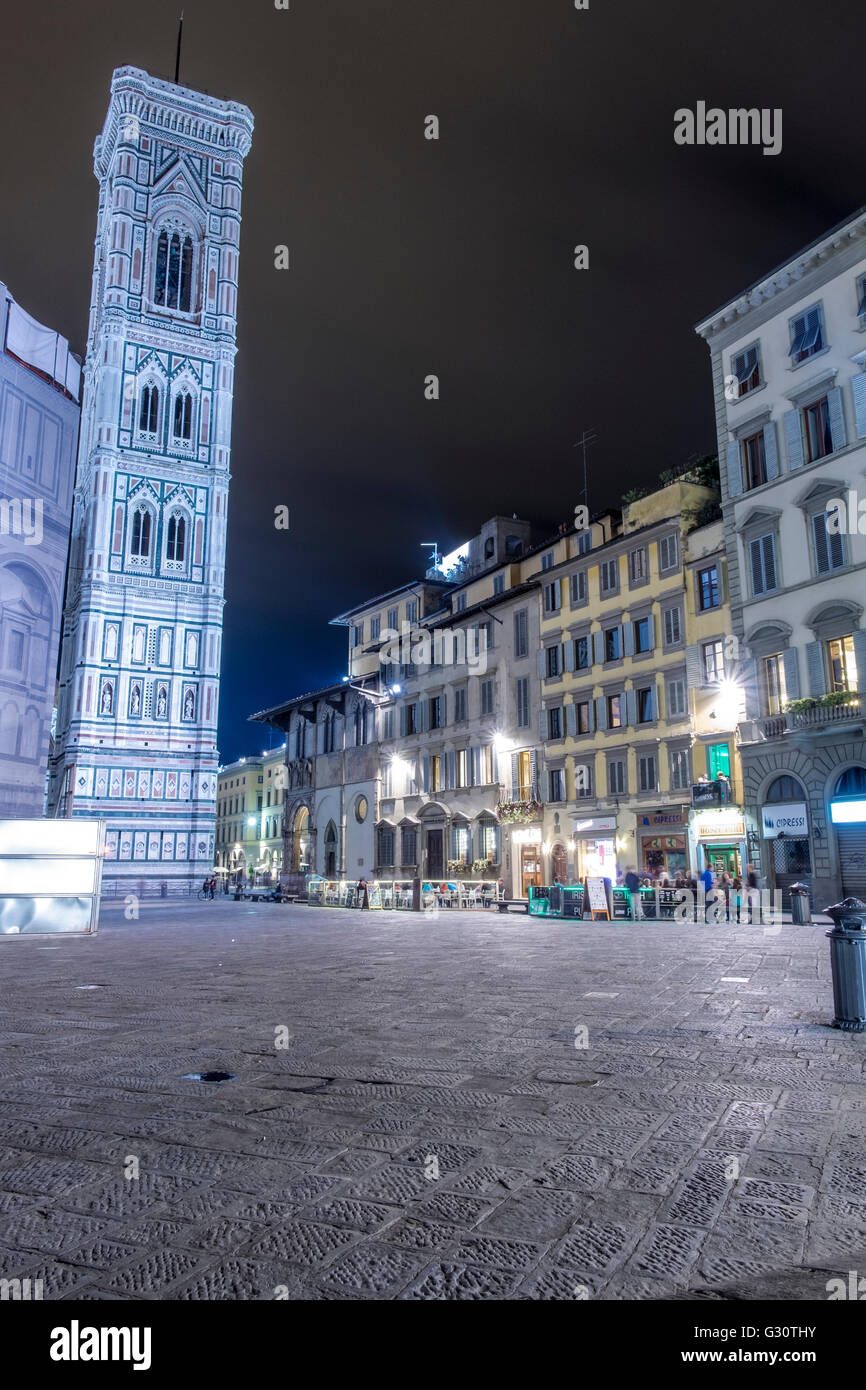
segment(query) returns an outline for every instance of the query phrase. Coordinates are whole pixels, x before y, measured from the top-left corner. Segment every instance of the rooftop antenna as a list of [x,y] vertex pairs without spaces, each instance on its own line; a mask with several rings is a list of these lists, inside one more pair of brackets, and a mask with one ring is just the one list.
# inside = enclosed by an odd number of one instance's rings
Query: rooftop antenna
[[434,542],[426,542],[424,543],[419,543],[422,547],[431,548],[432,550],[431,560],[432,560],[431,568],[438,568],[441,558],[438,548],[438,543]]
[[179,77],[182,39],[183,25],[183,10],[179,20],[176,56],[175,76],[174,81],[175,85],[179,85]]
[[587,459],[587,449],[597,442],[598,436],[594,431],[587,431],[585,430],[580,439],[571,447],[576,448],[582,448],[583,454],[583,468],[584,474],[583,499],[584,504],[588,507]]

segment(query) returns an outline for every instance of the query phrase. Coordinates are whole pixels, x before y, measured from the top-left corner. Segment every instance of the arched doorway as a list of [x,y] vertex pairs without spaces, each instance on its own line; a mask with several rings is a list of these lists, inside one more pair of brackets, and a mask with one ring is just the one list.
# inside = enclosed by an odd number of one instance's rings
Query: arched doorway
[[835,831],[843,896],[853,896],[866,901],[866,767],[853,765],[837,778],[830,806],[830,818]]
[[[793,883],[804,882],[811,887],[812,866],[808,825],[801,834],[782,832],[770,839],[770,862],[772,887],[782,892],[782,907],[788,911],[790,905],[790,888]],[[775,778],[767,788],[763,803],[768,807],[800,805],[807,803],[805,789],[797,778],[786,774]],[[764,817],[767,822],[773,820],[773,814]]]
[[337,875],[337,832],[333,821],[329,821],[325,831],[324,840],[325,864],[325,877],[329,879],[335,879]]
[[310,814],[308,808],[302,806],[296,812],[292,827],[292,872],[305,873],[310,870]]

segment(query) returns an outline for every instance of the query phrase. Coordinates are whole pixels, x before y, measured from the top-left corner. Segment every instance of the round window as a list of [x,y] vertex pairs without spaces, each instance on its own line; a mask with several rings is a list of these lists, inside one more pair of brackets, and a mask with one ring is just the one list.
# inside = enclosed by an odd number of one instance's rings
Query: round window
[[360,796],[357,801],[355,807],[355,815],[356,819],[359,823],[363,823],[366,819],[368,812],[368,802],[366,796]]

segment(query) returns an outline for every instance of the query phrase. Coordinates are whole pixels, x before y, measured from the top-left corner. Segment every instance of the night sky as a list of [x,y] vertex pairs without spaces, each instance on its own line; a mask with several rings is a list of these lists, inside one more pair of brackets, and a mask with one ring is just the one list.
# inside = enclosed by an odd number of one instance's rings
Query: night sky
[[[585,13],[566,0],[295,0],[282,12],[269,0],[186,0],[181,83],[249,104],[257,126],[245,168],[220,741],[223,762],[266,746],[248,714],[342,675],[346,632],[326,626],[333,615],[424,572],[423,540],[451,550],[496,512],[558,521],[571,518],[583,481],[574,442],[586,428],[600,435],[590,456],[589,505],[617,504],[624,488],[654,482],[659,470],[716,450],[708,354],[692,325],[866,201],[862,174],[862,0],[819,7],[783,0],[675,1],[593,0]],[[0,276],[24,308],[84,353],[97,201],[91,146],[103,123],[112,69],[127,63],[172,78],[179,0],[134,4],[50,1],[5,10],[0,111],[4,141]],[[712,106],[783,108],[783,151],[775,158],[754,147],[676,147],[673,112],[701,100]],[[573,269],[573,246],[589,245],[590,270]],[[440,376],[441,400],[424,400],[424,377]],[[274,270],[275,245],[289,245],[291,270]],[[274,507],[290,507],[290,531],[274,530]],[[440,119],[439,142],[424,139],[424,117]]]

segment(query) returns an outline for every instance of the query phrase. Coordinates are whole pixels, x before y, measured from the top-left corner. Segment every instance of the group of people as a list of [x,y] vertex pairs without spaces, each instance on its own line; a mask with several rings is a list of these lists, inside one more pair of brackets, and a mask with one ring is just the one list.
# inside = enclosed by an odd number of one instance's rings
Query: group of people
[[753,864],[749,863],[746,867],[745,879],[726,870],[715,872],[708,864],[698,876],[687,876],[681,871],[676,872],[672,881],[668,873],[662,869],[638,871],[633,865],[624,874],[623,883],[631,894],[636,916],[641,915],[640,902],[640,888],[648,888],[667,890],[689,890],[696,901],[699,882],[703,889],[705,897],[705,917],[714,904],[709,901],[710,893],[716,890],[724,896],[726,922],[730,922],[734,913],[736,922],[747,921],[751,923],[759,918],[759,880]]

